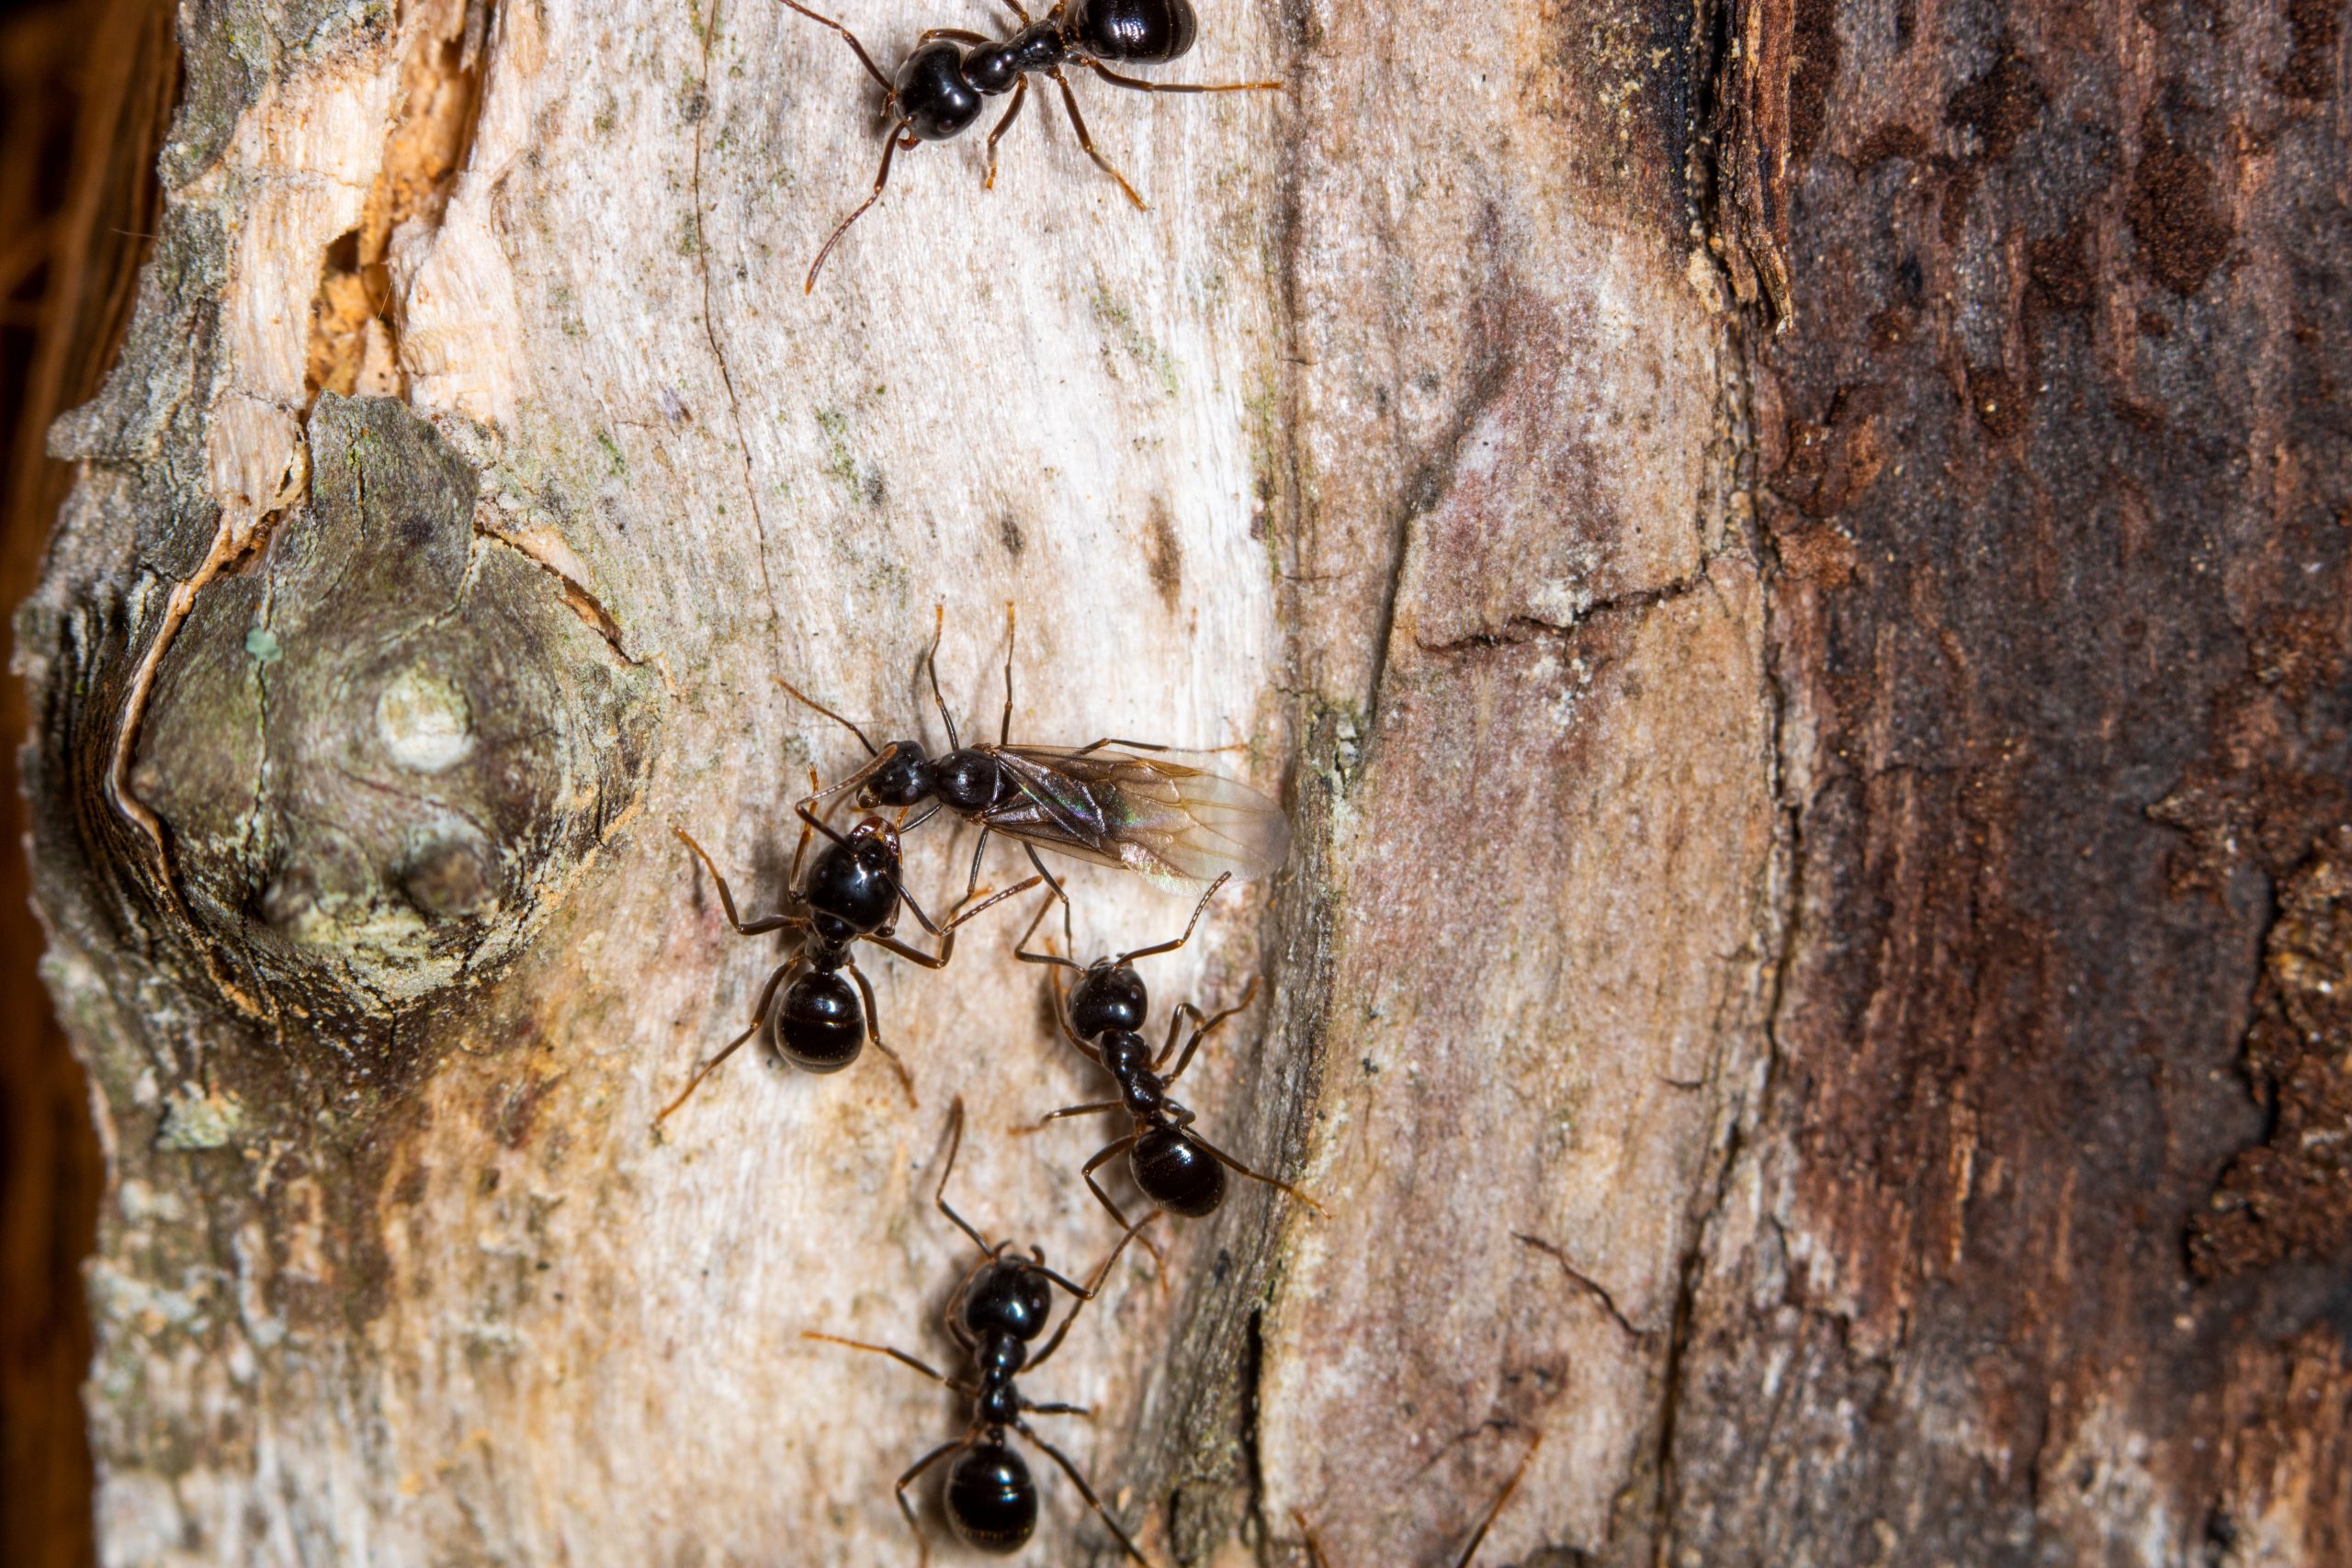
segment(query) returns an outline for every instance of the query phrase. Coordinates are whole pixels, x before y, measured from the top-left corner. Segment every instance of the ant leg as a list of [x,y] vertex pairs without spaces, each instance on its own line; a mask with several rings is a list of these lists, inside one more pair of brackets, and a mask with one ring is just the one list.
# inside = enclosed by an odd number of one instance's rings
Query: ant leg
[[1257,1171],[1241,1163],[1194,1133],[1192,1140],[1220,1163],[1238,1173],[1275,1188],[1312,1209],[1320,1216],[1329,1219],[1329,1212],[1317,1201],[1286,1182]]
[[959,1380],[951,1378],[910,1354],[889,1347],[854,1340],[813,1330],[803,1330],[802,1338],[829,1343],[865,1352],[886,1356],[960,1393],[967,1391],[968,1386]]
[[852,49],[864,67],[887,93],[894,90],[893,81],[880,70],[854,35],[842,24],[810,9],[797,0],[781,0],[788,8],[839,33]]
[[[1022,962],[1059,966],[1078,970],[1083,968],[1072,960],[1050,952],[1038,953],[1030,951],[1027,945],[1046,913],[1054,908],[1054,899],[1050,897],[1040,905],[1037,912],[1014,945],[1014,957]],[[1059,885],[1047,876],[1056,895],[1060,895]],[[1067,900],[1065,896],[1062,900],[1067,919]],[[1041,876],[1045,869],[1040,865]]]
[[1026,1414],[1068,1415],[1091,1419],[1094,1414],[1091,1406],[1058,1403],[1046,1404],[1032,1404],[1024,1402],[1021,1407]]
[[987,159],[983,190],[992,190],[997,169],[997,150],[999,141],[1023,107],[1029,80],[1024,73],[1017,81],[1007,110],[990,131],[986,143]]
[[966,892],[959,903],[972,897],[977,890],[986,847],[989,841],[991,829],[983,820],[972,861]]
[[763,1026],[777,988],[786,975],[803,964],[802,955],[797,954],[773,973],[761,992],[750,1027],[732,1040],[705,1066],[696,1072],[678,1096],[657,1114],[654,1123],[657,1127],[689,1099],[704,1081]]
[[1033,1371],[1049,1358],[1059,1348],[1080,1307],[1099,1294],[1108,1272],[1126,1246],[1157,1218],[1160,1212],[1156,1209],[1137,1225],[1126,1230],[1093,1272],[1087,1286],[1081,1289],[1041,1264],[1040,1269],[1076,1298],[1072,1307],[1041,1351],[1024,1362],[1024,1371]]
[[[1132,1147],[1140,1134],[1131,1134],[1102,1149],[1082,1168],[1081,1174],[1087,1185],[1101,1204],[1114,1218],[1123,1231],[1133,1232],[1140,1228],[1128,1223],[1122,1211],[1094,1179],[1092,1173],[1102,1165]],[[1147,1239],[1148,1250],[1151,1246]]]
[[[787,888],[796,890],[801,886],[801,874],[808,844],[813,835],[813,830],[809,824],[804,821],[787,880]],[[817,783],[813,767],[810,772],[812,787]]]
[[894,1491],[899,1508],[916,1537],[919,1553],[919,1568],[928,1568],[930,1558],[928,1537],[906,1495],[906,1489],[938,1460],[968,1446],[969,1438],[958,1438],[944,1444],[925,1455],[898,1479]]
[[1518,1466],[1478,1526],[1456,1564],[1456,1568],[1469,1568],[1479,1547],[1495,1520],[1521,1481],[1543,1441],[1543,1434],[1539,1429]]
[[[1017,0],[1001,0],[1012,11],[1021,25],[1025,26],[1032,21],[1031,16]],[[1056,15],[1059,14],[1063,7],[1057,4],[1055,8]]]
[[1137,957],[1151,956],[1181,949],[1190,939],[1208,903],[1231,878],[1231,872],[1219,874],[1199,899],[1184,931],[1177,939],[1122,953],[1114,961],[1123,965]]
[[1280,90],[1284,85],[1281,80],[1220,84],[1160,83],[1123,75],[1111,70],[1100,62],[1090,58],[1080,61],[1105,81],[1125,88],[1153,93],[1198,94],[1257,90]]
[[[1172,1071],[1165,1074],[1163,1087],[1173,1083],[1181,1077],[1202,1042],[1227,1020],[1248,1008],[1253,1000],[1258,982],[1254,976],[1240,1002],[1202,1021],[1192,1035]],[[1197,1019],[1200,1015],[1189,1003],[1180,1004],[1179,1014],[1190,1010]],[[1168,1043],[1173,1044],[1173,1028]]]
[[1057,65],[1046,73],[1057,85],[1078,141],[1081,148],[1102,170],[1112,176],[1138,210],[1149,210],[1148,207],[1120,171],[1093,145],[1078,107],[1074,92]]
[[1063,1108],[1040,1117],[1040,1124],[1055,1120],[1084,1114],[1104,1112],[1123,1109],[1125,1102],[1117,1100]]
[[870,1042],[888,1060],[899,1079],[911,1108],[920,1106],[910,1072],[899,1055],[882,1038],[878,1020],[878,1006],[869,983],[854,964],[844,965],[859,988],[866,1009],[867,1032]]
[[1299,1529],[1309,1557],[1311,1568],[1326,1568],[1326,1562],[1318,1541],[1303,1510],[1295,1507],[1292,1511],[1294,1519]]
[[992,1250],[986,1237],[945,1202],[944,1192],[958,1156],[966,1120],[963,1101],[958,1094],[952,1101],[948,1117],[949,1135],[948,1152],[934,1194],[934,1202],[939,1211],[968,1236],[982,1253],[989,1255]]
[[[891,127],[887,136],[885,150],[871,195],[840,223],[818,254],[804,282],[804,295],[813,293],[814,285],[824,263],[848,229],[878,200],[885,188],[896,152],[904,148],[910,151],[920,144],[915,138],[904,134],[911,122],[901,118]],[[789,6],[794,0],[784,0]]]
[[1035,845],[1023,840],[1023,845],[1024,852],[1038,874],[1062,905],[1066,944],[1074,949],[1074,941],[1069,925],[1070,903],[1063,885],[1046,865],[1038,854]]
[[1016,1418],[1015,1427],[1030,1441],[1048,1455],[1066,1474],[1088,1504],[1118,1540],[1129,1557],[1148,1568],[1148,1562],[1126,1533],[1110,1515],[1089,1483],[1071,1461],[1056,1448],[1034,1431],[1025,1421]]
[[729,921],[739,935],[749,936],[763,934],[805,922],[804,917],[777,914],[745,922],[739,915],[729,885],[708,855],[695,840],[683,829],[673,827],[673,832],[701,862],[713,879]]
[[[1138,1140],[1140,1134],[1131,1134],[1103,1148],[1081,1168],[1081,1175],[1090,1190],[1124,1231],[1139,1235],[1145,1222],[1130,1225],[1122,1211],[1099,1184],[1092,1174],[1099,1168],[1118,1155],[1130,1149]],[[1149,1237],[1142,1237],[1143,1245],[1153,1259],[1164,1291],[1166,1268],[1164,1256]]]
[[895,954],[931,969],[944,969],[951,962],[956,928],[1001,902],[1027,891],[1037,885],[1037,879],[1033,878],[989,896],[979,904],[953,917],[944,927],[933,927],[917,909],[918,919],[941,937],[941,948],[936,955],[925,953],[893,937],[874,933],[866,934],[864,939]]
[[942,39],[970,45],[984,45],[996,41],[984,35],[965,29],[950,28],[931,28],[920,33],[918,40],[920,44]]

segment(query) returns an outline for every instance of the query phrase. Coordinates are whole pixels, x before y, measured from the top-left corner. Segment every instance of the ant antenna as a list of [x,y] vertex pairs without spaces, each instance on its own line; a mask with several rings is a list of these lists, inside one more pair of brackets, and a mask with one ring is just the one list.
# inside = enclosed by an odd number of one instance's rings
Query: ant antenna
[[912,121],[901,119],[892,125],[886,138],[886,146],[871,194],[841,222],[818,254],[804,282],[804,295],[811,294],[818,276],[826,260],[851,226],[877,202],[885,189],[896,152],[901,149],[911,150],[921,145],[917,139],[906,133]]
[[936,669],[936,654],[944,637],[944,604],[935,604],[935,620],[934,639],[927,652],[925,661],[935,704],[946,731],[949,750],[960,750],[960,744],[954,721],[944,701]]
[[995,1250],[982,1235],[946,1202],[944,1192],[959,1153],[966,1118],[964,1104],[959,1094],[951,1102],[948,1118],[948,1151],[934,1194],[934,1204],[946,1217],[967,1235],[983,1254],[993,1256]]
[[1521,1483],[1543,1442],[1544,1433],[1538,1429],[1518,1466],[1486,1514],[1457,1562],[1455,1568],[1470,1568],[1476,1552],[1496,1519]]
[[1001,723],[1000,746],[1009,745],[1013,703],[1012,670],[1015,637],[1015,605],[1009,600],[1006,604],[1007,618],[1007,644],[1004,671],[1005,702]]
[[880,756],[879,750],[858,726],[832,709],[808,696],[779,675],[775,680],[786,692],[806,705],[842,725],[858,739],[870,756]]
[[1174,940],[1122,953],[1113,960],[1114,964],[1125,964],[1136,957],[1154,955],[1181,948],[1188,942],[1210,900],[1231,878],[1232,873],[1221,873],[1204,892],[1196,905],[1182,934]]

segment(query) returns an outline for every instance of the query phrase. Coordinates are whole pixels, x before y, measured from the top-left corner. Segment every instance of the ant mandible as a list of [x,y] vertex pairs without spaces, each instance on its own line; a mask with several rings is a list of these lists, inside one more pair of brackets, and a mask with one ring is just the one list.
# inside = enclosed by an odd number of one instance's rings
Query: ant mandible
[[[768,1021],[780,984],[798,971],[773,1015],[777,1049],[794,1066],[819,1075],[840,1071],[856,1061],[868,1036],[895,1069],[912,1104],[916,1101],[912,1079],[902,1059],[882,1040],[872,987],[851,956],[854,943],[863,940],[930,969],[944,968],[952,957],[956,928],[1002,900],[1040,884],[1036,876],[967,908],[959,908],[944,927],[934,924],[903,886],[899,830],[881,818],[870,817],[842,836],[808,809],[820,794],[812,771],[810,795],[795,807],[804,825],[787,883],[793,909],[746,922],[739,914],[728,883],[706,851],[681,828],[673,829],[711,874],[728,920],[739,935],[753,936],[782,930],[802,930],[807,937],[792,956],[773,972],[760,994],[750,1026],[707,1063],[655,1119],[657,1126],[686,1101],[709,1076]],[[900,942],[893,935],[893,922],[901,902],[942,945],[934,957]],[[803,886],[799,877],[812,831],[828,839]],[[841,977],[844,971],[855,983],[855,991]]]
[[[1323,1206],[1288,1183],[1244,1166],[1192,1130],[1195,1114],[1167,1093],[1187,1067],[1199,1046],[1224,1021],[1250,1006],[1258,986],[1253,976],[1239,1003],[1206,1018],[1188,1001],[1173,1010],[1164,1047],[1156,1058],[1139,1031],[1148,1013],[1148,990],[1131,961],[1180,949],[1188,942],[1206,906],[1229,878],[1221,874],[1202,896],[1182,934],[1173,940],[1109,956],[1084,967],[1057,953],[1030,952],[1026,944],[1053,902],[1043,903],[1014,951],[1019,960],[1078,970],[1080,976],[1057,1011],[1057,1023],[1073,1046],[1110,1074],[1120,1089],[1120,1099],[1068,1107],[1048,1113],[1043,1120],[1123,1111],[1133,1120],[1134,1131],[1102,1149],[1081,1168],[1089,1190],[1124,1227],[1126,1216],[1095,1180],[1093,1171],[1125,1151],[1136,1186],[1158,1208],[1186,1217],[1202,1217],[1219,1208],[1226,1191],[1225,1168],[1277,1189],[1323,1215]],[[1197,1025],[1177,1056],[1177,1038],[1188,1015]]]
[[[944,1191],[960,1147],[966,1114],[959,1096],[949,1107],[949,1150],[933,1199],[937,1208],[972,1241],[982,1256],[967,1272],[951,1299],[944,1320],[951,1335],[978,1365],[978,1382],[947,1376],[905,1351],[808,1329],[802,1337],[888,1357],[974,1401],[975,1412],[965,1434],[931,1450],[900,1476],[893,1488],[900,1509],[917,1538],[920,1562],[929,1564],[929,1540],[907,1495],[907,1489],[937,1461],[954,1454],[944,1490],[945,1512],[959,1539],[978,1550],[1000,1555],[1018,1551],[1034,1532],[1039,1511],[1037,1492],[1026,1463],[1006,1439],[1009,1431],[1017,1432],[1054,1460],[1135,1562],[1149,1563],[1071,1461],[1029,1426],[1027,1415],[1091,1415],[1083,1405],[1030,1403],[1014,1387],[1015,1374],[1042,1366],[1058,1348],[1083,1304],[1096,1298],[1112,1266],[1139,1228],[1127,1228],[1083,1287],[1046,1266],[1042,1250],[1033,1247],[1028,1258],[1011,1252],[1011,1242],[992,1243],[945,1202]],[[1034,1359],[1028,1350],[1050,1319],[1057,1285],[1075,1299],[1070,1311]]]
[[1113,85],[1143,92],[1189,94],[1280,89],[1280,80],[1211,85],[1155,83],[1119,73],[1103,62],[1162,65],[1189,52],[1198,29],[1192,0],[1059,0],[1042,20],[1035,20],[1017,0],[1003,0],[1021,26],[1001,40],[961,28],[926,29],[893,77],[885,73],[846,26],[794,0],[781,0],[788,8],[839,33],[886,93],[885,110],[891,121],[873,192],[834,231],[810,266],[803,291],[810,293],[822,265],[848,228],[878,200],[885,188],[896,152],[956,137],[978,119],[985,97],[1012,93],[1010,106],[988,136],[985,188],[993,188],[997,145],[1024,104],[1030,73],[1041,73],[1057,84],[1080,146],[1141,211],[1149,209],[1125,177],[1093,144],[1062,66],[1081,64]]

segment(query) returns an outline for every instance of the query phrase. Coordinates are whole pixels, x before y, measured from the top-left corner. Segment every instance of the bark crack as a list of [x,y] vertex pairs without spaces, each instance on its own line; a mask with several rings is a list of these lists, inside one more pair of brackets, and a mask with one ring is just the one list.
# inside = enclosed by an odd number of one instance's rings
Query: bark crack
[[1608,1289],[1576,1267],[1558,1246],[1531,1234],[1512,1232],[1514,1239],[1553,1259],[1569,1282],[1592,1297],[1622,1331],[1636,1340],[1646,1340],[1655,1337],[1657,1331],[1640,1328],[1627,1318]]
[[527,538],[489,527],[478,518],[475,525],[476,537],[508,548],[551,578],[569,609],[603,641],[616,660],[628,668],[641,667],[645,660],[630,655],[624,643],[621,628],[597,595],[549,556],[544,548]]
[[771,626],[779,619],[767,562],[766,532],[741,403],[713,313],[707,239],[704,230],[702,171],[706,125],[710,114],[710,51],[723,0],[713,0],[700,37],[700,81],[696,87],[690,186],[692,245],[700,286],[702,324],[728,399],[747,499],[753,515],[758,560],[763,594],[769,608]]
[[1591,621],[1613,615],[1636,615],[1684,598],[1706,583],[1714,555],[1704,556],[1693,572],[1654,588],[1634,591],[1591,600],[1565,623],[1524,614],[1511,615],[1498,630],[1479,632],[1441,642],[1416,641],[1419,651],[1434,655],[1522,645],[1548,638],[1571,639]]

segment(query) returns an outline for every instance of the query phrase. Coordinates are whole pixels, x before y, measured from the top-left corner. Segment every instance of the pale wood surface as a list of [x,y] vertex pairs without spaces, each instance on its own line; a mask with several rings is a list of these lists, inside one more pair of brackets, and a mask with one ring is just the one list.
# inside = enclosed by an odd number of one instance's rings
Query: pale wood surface
[[[1085,1130],[1014,1142],[1012,1125],[1097,1086],[1042,1032],[1039,977],[1004,959],[1012,920],[975,929],[944,976],[875,964],[885,1021],[916,1070],[919,1114],[876,1063],[820,1081],[739,1059],[658,1138],[648,1117],[747,1008],[768,950],[732,939],[667,829],[687,825],[763,906],[791,847],[783,805],[812,762],[836,775],[856,759],[846,737],[781,697],[783,675],[892,734],[921,721],[913,670],[934,601],[949,611],[944,672],[967,727],[994,723],[1003,602],[1021,606],[1017,739],[1130,733],[1226,750],[1212,764],[1289,795],[1305,840],[1285,880],[1217,907],[1194,946],[1151,967],[1160,1007],[1269,986],[1185,1086],[1214,1134],[1241,1158],[1290,1169],[1334,1210],[1324,1224],[1247,1191],[1177,1247],[1167,1296],[1127,1266],[1039,1389],[1102,1407],[1069,1444],[1160,1557],[1283,1551],[1303,1509],[1335,1563],[1436,1560],[1542,1429],[1555,1438],[1495,1541],[1589,1540],[1640,1459],[1688,1201],[1715,1136],[1715,1068],[1744,1030],[1766,895],[1769,819],[1752,572],[1724,553],[1718,321],[1642,185],[1525,104],[1603,124],[1544,28],[1472,13],[1349,13],[1286,39],[1271,11],[1214,7],[1184,79],[1289,75],[1288,92],[1188,101],[1083,89],[1097,134],[1157,204],[1132,213],[1037,103],[983,197],[975,144],[922,150],[803,299],[806,260],[869,175],[868,94],[839,42],[771,6],[645,11],[504,5],[492,20],[477,138],[443,218],[392,237],[404,396],[483,469],[483,523],[594,596],[662,726],[639,798],[524,929],[537,943],[506,978],[424,1021],[432,1066],[331,1172],[281,1157],[306,1135],[213,1082],[251,1021],[196,1022],[165,1071],[132,1068],[148,1021],[106,1002],[103,958],[66,954],[57,980],[89,1038],[119,1179],[99,1267],[101,1528],[112,1561],[903,1562],[890,1479],[955,1419],[910,1374],[796,1337],[816,1326],[946,1353],[933,1321],[961,1243],[924,1205],[945,1100],[962,1091],[975,1121],[957,1190],[974,1217],[1073,1261],[1100,1254],[1109,1229],[1073,1178]],[[328,243],[360,220],[407,40],[451,21],[422,11],[391,35],[328,17],[323,46],[272,73],[174,210],[224,222],[216,356],[198,370],[217,556],[266,534],[300,496],[305,307]],[[1080,943],[1091,952],[1172,931],[1183,901],[1079,872]],[[99,547],[109,499],[85,483],[53,591]],[[1043,1554],[1102,1541],[1053,1477]],[[1632,1335],[1511,1232],[1536,1235],[1611,1292]],[[963,862],[933,832],[913,856],[917,886],[943,890]],[[931,17],[848,15],[886,52]]]

